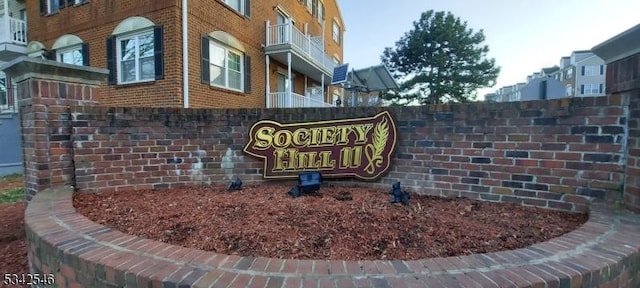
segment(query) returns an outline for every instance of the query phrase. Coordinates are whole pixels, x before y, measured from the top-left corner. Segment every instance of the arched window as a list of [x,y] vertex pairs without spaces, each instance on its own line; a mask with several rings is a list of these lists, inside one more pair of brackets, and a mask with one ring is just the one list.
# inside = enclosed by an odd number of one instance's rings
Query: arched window
[[107,67],[110,71],[109,78],[109,84],[124,84],[157,80],[163,79],[163,30],[162,26],[156,25],[147,18],[135,16],[126,19],[117,25],[112,34],[107,40]]
[[202,83],[221,88],[247,93],[251,93],[251,64],[250,57],[247,56],[244,44],[228,33],[221,31],[215,31],[202,37],[201,42],[201,79]]
[[26,48],[26,53],[28,57],[41,57],[46,50],[45,46],[40,42],[36,41],[33,41],[29,42]]
[[88,44],[83,42],[80,38],[74,35],[67,34],[58,38],[53,45],[51,51],[49,51],[49,59],[69,64],[89,66],[89,57]]

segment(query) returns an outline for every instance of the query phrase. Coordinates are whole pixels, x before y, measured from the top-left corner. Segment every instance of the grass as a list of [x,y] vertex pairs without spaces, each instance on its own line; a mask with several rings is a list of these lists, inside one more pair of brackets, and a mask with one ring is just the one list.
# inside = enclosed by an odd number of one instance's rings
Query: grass
[[[24,191],[22,187],[13,187],[11,188],[7,188],[0,191],[0,203],[10,203],[24,200]],[[20,181],[23,175],[17,174],[2,176],[0,178],[0,183],[7,182],[11,182]]]

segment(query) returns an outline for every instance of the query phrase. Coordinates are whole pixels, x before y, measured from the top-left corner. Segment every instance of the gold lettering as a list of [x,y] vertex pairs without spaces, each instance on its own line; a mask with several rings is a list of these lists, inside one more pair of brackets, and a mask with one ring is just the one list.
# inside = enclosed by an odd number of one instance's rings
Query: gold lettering
[[319,128],[312,128],[311,131],[311,137],[310,146],[313,145],[319,145],[321,141],[320,138],[321,137],[320,130]]
[[253,146],[253,148],[254,148],[258,150],[265,150],[269,148],[272,144],[273,140],[273,132],[276,130],[272,127],[262,127],[256,132],[255,137],[256,135],[256,140]]
[[299,148],[308,146],[309,142],[310,142],[309,135],[309,130],[305,128],[300,128],[296,130],[295,130],[292,135],[292,140],[293,144]]
[[332,151],[323,151],[319,153],[320,159],[320,161],[319,168],[324,169],[334,169],[335,167],[335,160],[331,159]]
[[374,124],[363,124],[361,125],[355,125],[354,130],[355,130],[357,134],[357,138],[355,142],[355,144],[362,144],[367,142],[367,136],[368,132],[372,129],[373,125]]
[[296,167],[296,161],[297,163],[296,158],[300,157],[297,155],[300,153],[297,149],[291,148],[289,149],[287,149],[288,157],[287,170],[297,170]]
[[327,128],[323,128],[322,131],[321,144],[324,145],[334,144],[334,139],[335,127],[325,127]]
[[363,152],[362,146],[357,146],[353,147],[345,147],[341,149],[340,158],[340,169],[348,169],[357,168],[361,166],[362,162],[362,150]]
[[284,159],[287,155],[287,153],[285,149],[275,149],[273,153],[274,153],[274,166],[273,171],[283,171],[284,169],[284,165],[288,164],[287,163]]
[[273,136],[273,144],[275,148],[287,148],[291,145],[292,139],[292,134],[290,131],[286,130],[280,130],[276,132],[275,132]]
[[344,145],[348,144],[349,140],[348,136],[352,126],[338,126],[336,129],[337,136],[338,140],[336,141],[336,145]]

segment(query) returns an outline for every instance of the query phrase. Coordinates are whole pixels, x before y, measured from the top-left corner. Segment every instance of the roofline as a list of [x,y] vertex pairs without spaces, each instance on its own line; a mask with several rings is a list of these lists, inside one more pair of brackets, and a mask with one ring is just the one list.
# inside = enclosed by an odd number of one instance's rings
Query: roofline
[[592,50],[608,64],[628,57],[640,53],[640,39],[638,39],[638,35],[640,35],[640,23],[634,26],[593,47]]

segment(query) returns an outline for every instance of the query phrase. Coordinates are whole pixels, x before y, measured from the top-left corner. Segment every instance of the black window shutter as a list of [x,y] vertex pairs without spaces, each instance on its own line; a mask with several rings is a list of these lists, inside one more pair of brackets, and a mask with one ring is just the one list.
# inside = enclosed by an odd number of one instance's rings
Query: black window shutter
[[584,85],[581,85],[581,89],[580,87],[581,90],[581,94],[584,94]]
[[90,66],[89,55],[89,46],[87,43],[83,43],[82,45],[81,52],[84,66]]
[[249,0],[245,0],[245,16],[250,17],[251,15],[251,1]]
[[599,93],[603,93],[604,91],[603,92],[604,89],[603,84],[599,84]]
[[63,9],[65,6],[65,0],[59,0],[59,9]]
[[115,36],[110,36],[106,41],[106,45],[107,67],[108,71],[109,69],[108,81],[109,85],[114,85],[117,83],[116,76],[116,60],[115,49],[116,45]]
[[209,57],[210,59],[209,50],[209,40],[206,36],[202,36],[201,43],[201,82],[205,84],[210,85],[210,66]]
[[245,55],[244,60],[244,71],[245,75],[244,82],[244,87],[245,93],[251,93],[251,57],[247,55]]
[[58,61],[57,54],[55,49],[51,49],[46,52],[47,53],[45,58],[49,60]]
[[75,4],[75,0],[67,0],[67,6],[70,7],[74,5]]
[[312,15],[315,17],[317,17],[318,13],[318,4],[317,0],[312,0]]
[[585,66],[582,66],[581,69],[581,75],[584,76],[585,74]]
[[155,64],[154,62],[155,68],[155,79],[158,80],[164,79],[163,56],[163,26],[159,25],[154,28],[154,56]]
[[43,15],[47,13],[47,5],[46,0],[40,0],[39,5],[40,3],[40,15]]
[[603,75],[604,73],[604,65],[600,65],[600,75]]

